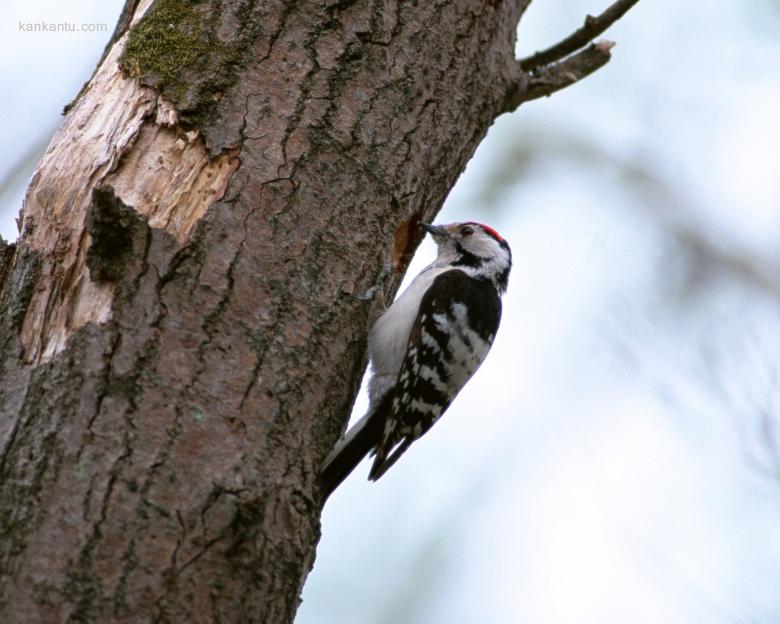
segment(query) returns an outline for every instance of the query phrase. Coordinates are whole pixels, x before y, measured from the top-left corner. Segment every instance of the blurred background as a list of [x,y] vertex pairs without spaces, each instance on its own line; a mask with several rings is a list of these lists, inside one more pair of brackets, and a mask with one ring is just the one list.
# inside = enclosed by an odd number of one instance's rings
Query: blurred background
[[[297,624],[488,623],[563,624],[775,624],[780,622],[780,0],[716,0],[707,3],[643,0],[605,36],[618,42],[611,63],[584,82],[498,119],[453,191],[437,221],[476,220],[491,224],[511,242],[515,260],[501,330],[489,358],[441,421],[377,484],[366,483],[367,462],[333,495],[325,509],[317,561],[305,587]],[[83,0],[76,6],[44,1],[5,0],[0,8],[1,98],[0,235],[16,238],[15,219],[32,169],[60,120],[60,111],[90,75],[117,19],[122,0]],[[519,27],[519,57],[554,42],[609,5],[607,0],[535,0]],[[18,33],[17,22],[42,20],[107,23],[106,33]],[[415,275],[436,253],[426,240],[408,274]],[[368,402],[361,393],[353,417],[359,417]]]

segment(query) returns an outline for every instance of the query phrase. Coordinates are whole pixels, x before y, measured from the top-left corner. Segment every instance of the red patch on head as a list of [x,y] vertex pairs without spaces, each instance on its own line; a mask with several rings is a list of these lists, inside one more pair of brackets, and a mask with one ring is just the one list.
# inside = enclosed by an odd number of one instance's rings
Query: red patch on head
[[476,222],[470,222],[470,224],[476,225],[480,227],[487,233],[493,237],[500,242],[504,242],[504,238],[494,229],[489,226]]

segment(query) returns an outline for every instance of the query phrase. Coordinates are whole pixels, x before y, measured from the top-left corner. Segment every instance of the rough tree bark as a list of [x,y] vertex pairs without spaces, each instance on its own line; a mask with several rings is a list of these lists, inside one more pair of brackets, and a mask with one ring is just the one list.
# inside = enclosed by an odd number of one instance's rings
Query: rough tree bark
[[432,218],[496,115],[577,81],[609,60],[608,44],[585,45],[604,28],[589,32],[585,42],[522,68],[513,55],[517,22],[530,0],[460,0],[447,2],[232,0],[129,0],[99,68],[71,106],[35,173],[24,202],[19,241],[0,246],[0,622],[291,622],[314,557],[320,512],[315,484],[318,466],[345,425],[364,367],[365,328],[370,303],[360,296],[375,283],[392,256],[395,270],[385,289],[392,293],[418,240],[417,222]]

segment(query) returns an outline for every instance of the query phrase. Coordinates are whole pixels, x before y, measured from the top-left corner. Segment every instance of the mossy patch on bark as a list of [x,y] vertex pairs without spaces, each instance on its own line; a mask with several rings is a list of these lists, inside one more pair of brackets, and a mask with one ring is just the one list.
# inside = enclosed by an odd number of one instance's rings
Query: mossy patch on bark
[[219,2],[208,3],[195,0],[156,0],[141,20],[130,29],[126,45],[119,62],[122,73],[162,92],[174,103],[183,126],[203,129],[215,120],[218,104],[247,63],[257,61],[257,51],[252,47],[268,26],[263,7],[251,2],[229,7]]
[[130,31],[125,49],[120,60],[120,67],[130,76],[142,78],[144,82],[159,87],[170,84],[179,74],[182,69],[196,62],[199,56],[209,51],[209,37],[205,31],[202,17],[194,8],[191,0],[157,0],[147,13]]

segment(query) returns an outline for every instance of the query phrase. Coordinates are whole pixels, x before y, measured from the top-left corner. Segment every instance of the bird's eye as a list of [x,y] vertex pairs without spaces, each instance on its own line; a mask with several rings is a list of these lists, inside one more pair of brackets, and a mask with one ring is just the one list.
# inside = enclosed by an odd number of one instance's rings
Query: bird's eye
[[463,226],[460,231],[462,236],[469,236],[473,234],[473,230],[472,228],[468,226]]

